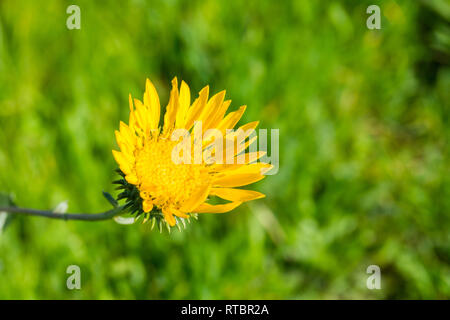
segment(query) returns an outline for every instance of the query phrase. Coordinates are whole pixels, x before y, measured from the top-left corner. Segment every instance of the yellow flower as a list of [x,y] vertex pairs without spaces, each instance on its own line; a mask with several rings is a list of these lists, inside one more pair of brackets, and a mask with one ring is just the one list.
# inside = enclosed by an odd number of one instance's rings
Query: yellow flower
[[[120,130],[115,132],[120,152],[113,150],[113,155],[119,166],[120,172],[125,179],[122,184],[127,184],[128,192],[123,196],[138,202],[138,206],[133,207],[142,213],[161,212],[164,218],[171,227],[177,223],[176,218],[189,218],[191,213],[223,213],[234,209],[243,202],[264,197],[263,193],[235,188],[256,182],[264,178],[263,171],[271,169],[270,165],[255,161],[265,154],[261,152],[248,152],[247,147],[255,141],[256,137],[249,138],[249,133],[244,135],[244,143],[238,141],[237,133],[226,129],[233,129],[245,111],[246,106],[242,106],[238,110],[225,115],[231,101],[225,99],[225,91],[220,92],[208,99],[209,87],[205,87],[200,91],[197,99],[191,104],[190,89],[183,80],[179,89],[176,77],[174,78],[169,100],[164,117],[164,122],[160,127],[160,101],[156,90],[151,81],[147,79],[143,101],[129,97],[130,110],[129,125],[120,121]],[[188,133],[200,132],[200,143],[198,138],[184,136],[190,147],[200,150],[200,162],[195,153],[187,156],[188,161],[180,162],[174,161],[174,150],[180,150],[180,139],[172,139],[176,129],[184,129]],[[227,143],[221,155],[218,150],[213,150],[218,138],[223,143],[233,141],[229,146]],[[229,202],[214,205],[207,202],[213,195]],[[255,121],[240,127],[244,132],[255,129],[259,122]],[[219,138],[207,129],[214,129],[223,134],[223,138]],[[231,164],[226,157],[232,144]],[[240,153],[242,161],[235,161]]]

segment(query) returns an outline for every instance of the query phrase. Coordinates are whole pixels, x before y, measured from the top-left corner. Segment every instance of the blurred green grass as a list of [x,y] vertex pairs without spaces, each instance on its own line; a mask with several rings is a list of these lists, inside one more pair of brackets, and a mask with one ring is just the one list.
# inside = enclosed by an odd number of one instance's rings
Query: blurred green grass
[[[247,103],[245,121],[261,120],[261,128],[280,128],[280,171],[254,186],[268,196],[224,215],[203,215],[185,231],[159,235],[144,225],[121,226],[111,222],[88,223],[52,221],[40,218],[16,217],[0,237],[0,299],[107,299],[111,298],[168,299],[262,299],[345,298],[349,299],[408,298],[450,298],[450,199],[448,143],[449,133],[449,5],[444,1],[297,1],[289,2],[253,1],[130,1],[76,1],[81,9],[81,30],[66,29],[66,7],[73,2],[42,2],[18,0],[0,2],[0,191],[13,192],[17,205],[50,209],[63,200],[69,200],[69,212],[95,212],[109,208],[100,191],[112,191],[115,164],[110,151],[115,148],[114,133],[119,121],[128,117],[128,94],[142,96],[146,76],[153,80],[163,101],[167,101],[170,79],[175,76],[186,81],[195,93],[208,83],[214,93],[225,88],[234,108]],[[82,267],[81,291],[71,291],[66,288],[66,268],[73,263]],[[365,269],[372,264],[381,266],[382,290],[367,290]],[[378,3],[382,13],[382,30],[366,29],[366,7]]]

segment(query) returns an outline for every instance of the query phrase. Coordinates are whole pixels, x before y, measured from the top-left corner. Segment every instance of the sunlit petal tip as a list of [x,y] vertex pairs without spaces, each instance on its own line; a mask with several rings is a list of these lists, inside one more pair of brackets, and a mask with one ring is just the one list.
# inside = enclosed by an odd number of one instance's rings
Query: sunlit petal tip
[[205,95],[208,96],[209,94],[209,85],[206,85],[206,86],[202,88],[199,92],[199,96]]
[[223,199],[231,201],[242,201],[242,202],[254,200],[263,198],[266,196],[265,195],[259,192],[251,190],[238,189],[230,188],[212,188],[210,194],[213,195],[217,196]]
[[129,105],[130,111],[133,111],[133,100],[130,92],[129,97]]

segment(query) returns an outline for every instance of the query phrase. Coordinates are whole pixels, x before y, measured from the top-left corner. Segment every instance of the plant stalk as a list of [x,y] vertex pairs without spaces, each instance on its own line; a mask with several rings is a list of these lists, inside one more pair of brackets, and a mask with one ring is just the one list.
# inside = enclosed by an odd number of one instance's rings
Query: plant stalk
[[16,207],[0,207],[0,212],[6,212],[12,214],[20,214],[27,215],[44,217],[53,219],[68,220],[93,221],[97,221],[106,220],[110,219],[119,214],[124,210],[124,206],[119,206],[115,208],[104,212],[94,214],[84,213],[59,213],[49,210],[41,210],[24,208]]

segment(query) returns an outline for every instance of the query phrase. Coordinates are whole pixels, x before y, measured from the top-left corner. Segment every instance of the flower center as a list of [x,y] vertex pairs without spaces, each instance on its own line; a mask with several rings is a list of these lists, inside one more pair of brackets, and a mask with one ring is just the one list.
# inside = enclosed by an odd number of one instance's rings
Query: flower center
[[206,185],[210,183],[210,178],[204,165],[200,164],[193,164],[175,163],[172,159],[172,151],[178,142],[158,137],[151,137],[146,140],[142,149],[137,150],[136,155],[136,173],[138,178],[141,183],[138,187],[141,192],[149,195],[155,205],[161,208],[165,206],[170,206],[174,208],[178,208],[186,201],[190,198],[193,193]]

